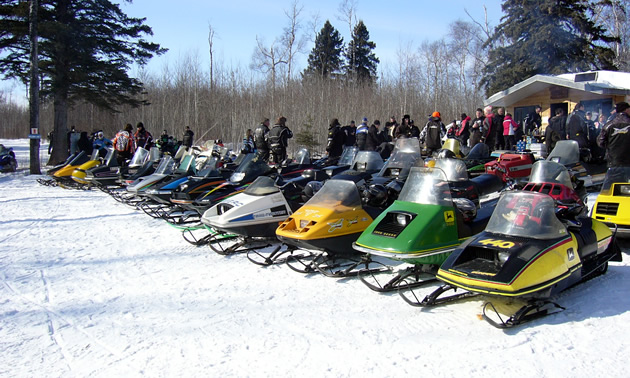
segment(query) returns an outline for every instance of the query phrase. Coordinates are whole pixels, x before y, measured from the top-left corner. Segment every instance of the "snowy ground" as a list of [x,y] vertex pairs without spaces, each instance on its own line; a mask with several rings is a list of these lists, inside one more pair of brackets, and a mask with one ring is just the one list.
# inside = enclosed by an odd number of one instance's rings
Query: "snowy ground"
[[[396,294],[375,294],[356,279],[337,280],[317,275],[301,275],[283,266],[262,268],[249,262],[244,255],[220,256],[206,247],[195,247],[185,242],[177,230],[113,200],[100,191],[80,191],[40,186],[35,177],[24,172],[0,175],[0,347],[0,376],[233,376],[382,377],[412,375],[444,376],[573,377],[627,377],[630,351],[630,257],[626,246],[623,263],[612,263],[607,274],[569,290],[554,299],[567,310],[508,331],[497,330],[479,318],[483,297],[426,310],[410,307]],[[4,145],[15,147],[23,169],[27,167],[27,141],[0,140]]]

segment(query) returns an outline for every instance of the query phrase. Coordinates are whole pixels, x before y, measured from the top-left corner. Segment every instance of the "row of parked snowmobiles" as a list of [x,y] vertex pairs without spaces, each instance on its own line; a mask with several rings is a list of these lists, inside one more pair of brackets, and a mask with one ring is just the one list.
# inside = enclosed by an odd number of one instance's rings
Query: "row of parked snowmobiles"
[[[246,253],[249,260],[263,266],[283,263],[302,274],[318,273],[337,278],[357,277],[371,289],[378,292],[398,291],[405,301],[415,306],[430,307],[481,294],[493,297],[515,298],[524,302],[523,306],[504,319],[491,301],[484,305],[483,318],[495,327],[509,328],[562,309],[550,299],[560,291],[605,272],[609,261],[622,261],[614,228],[588,216],[585,204],[585,179],[580,170],[578,144],[560,142],[546,160],[537,160],[529,153],[507,153],[493,160],[487,151],[472,150],[465,157],[457,145],[449,146],[434,157],[422,156],[417,138],[397,140],[392,156],[384,163],[377,152],[347,148],[341,158],[311,161],[307,150],[300,150],[293,159],[280,166],[272,166],[257,159],[255,154],[242,154],[232,163],[221,149],[192,149],[154,160],[144,157],[155,169],[135,178],[117,168],[118,181],[98,182],[95,167],[86,170],[85,177],[90,184],[101,187],[116,199],[181,229],[185,240],[196,245],[208,245],[219,254]],[[434,291],[425,292],[432,283]],[[462,290],[449,296],[443,294]]]

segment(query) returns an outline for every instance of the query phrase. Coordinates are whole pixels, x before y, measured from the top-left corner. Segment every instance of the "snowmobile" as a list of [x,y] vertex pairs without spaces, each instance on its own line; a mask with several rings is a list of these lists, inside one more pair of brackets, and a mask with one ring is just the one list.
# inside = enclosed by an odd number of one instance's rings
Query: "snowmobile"
[[[420,301],[414,292],[402,297],[411,304],[421,306],[433,306],[481,294],[496,297],[514,298],[527,302],[505,320],[492,302],[484,303],[482,317],[496,328],[510,328],[564,309],[563,307],[551,301],[551,297],[572,286],[606,272],[609,261],[621,261],[621,252],[616,242],[616,237],[606,225],[584,215],[584,204],[577,200],[578,196],[572,188],[570,176],[561,164],[545,167],[558,173],[553,181],[529,187],[530,191],[508,191],[503,193],[484,231],[470,238],[457,248],[443,263],[437,273],[437,278],[446,283]],[[441,297],[445,292],[462,288],[463,292]]]
[[578,179],[585,188],[593,186],[592,178],[588,173],[586,169],[580,160],[580,149],[577,141],[571,140],[562,140],[557,142],[553,150],[548,155],[546,160],[557,162],[566,166],[572,174],[574,176]]
[[[98,150],[93,150],[91,154],[87,159],[87,160],[75,166],[73,165],[69,165],[63,168],[56,172],[53,176],[54,178],[58,179],[58,186],[67,189],[82,189],[86,188],[86,184],[75,180],[73,176],[77,169],[86,168],[90,168],[100,164],[101,162],[99,152]],[[81,171],[83,172],[78,175],[84,176],[84,170]],[[76,164],[76,161],[71,162]]]
[[[52,177],[56,172],[70,164],[78,155],[82,153],[82,159],[86,159],[84,160],[87,161],[87,159],[84,152],[80,152],[69,156],[64,162],[54,166],[46,171],[46,175]],[[37,182],[45,186],[57,186],[57,182],[54,178],[46,179],[38,178]]]
[[[216,252],[224,254],[232,253],[241,246],[235,245],[225,250],[219,243],[215,249],[214,244],[236,237],[236,235],[212,228],[206,224],[193,224],[199,222],[202,216],[218,203],[234,196],[239,196],[257,178],[265,176],[271,176],[291,198],[300,196],[302,189],[298,184],[309,180],[322,178],[325,174],[319,169],[312,169],[313,165],[310,161],[310,155],[306,149],[301,149],[292,163],[284,167],[274,168],[254,157],[249,159],[237,169],[228,180],[207,191],[203,196],[194,201],[193,211],[187,210],[192,206],[186,205],[183,215],[177,220],[178,224],[183,224],[182,235],[187,242],[196,245],[209,244]],[[202,237],[195,231],[203,229],[206,236]],[[259,202],[265,203],[266,197],[258,196]],[[199,204],[205,204],[206,209],[202,208]],[[277,220],[275,224],[274,231],[277,226]],[[275,233],[269,235],[275,237]]]
[[[376,217],[395,200],[411,168],[415,165],[423,166],[418,140],[414,138],[398,140],[391,157],[378,174],[371,178],[357,178],[351,171],[345,174],[340,174],[325,182],[321,189],[307,202],[290,217],[280,224],[276,231],[276,236],[284,243],[301,249],[322,251],[304,258],[293,256],[287,257],[287,264],[293,269],[303,273],[320,272],[328,276],[341,277],[356,275],[359,267],[366,263],[362,258],[356,259],[358,253],[352,249],[352,244]],[[363,151],[356,156],[359,158]]]
[[4,173],[11,172],[15,172],[17,169],[17,161],[12,147],[8,148],[1,144],[0,145],[0,172]]
[[[133,206],[143,201],[143,199],[137,194],[161,181],[174,172],[177,166],[172,156],[166,154],[160,161],[154,173],[146,176],[139,177],[130,184],[127,185],[124,191],[120,192],[111,192],[113,198],[121,202]],[[185,160],[189,167],[190,164],[191,155],[186,155],[190,157]]]
[[[397,200],[375,219],[365,230],[352,246],[359,252],[404,262],[412,265],[398,272],[386,284],[381,284],[374,274],[359,274],[360,278],[370,289],[381,292],[397,290],[403,287],[415,287],[431,281],[439,266],[461,242],[483,230],[487,223],[497,202],[496,198],[486,201],[480,207],[480,198],[501,190],[506,186],[497,176],[485,174],[469,179],[465,163],[460,159],[436,159],[434,167],[414,167]],[[429,273],[429,280],[420,279]]]
[[[71,184],[73,182],[71,178],[72,172],[79,166],[90,160],[90,156],[89,156],[83,151],[79,152],[79,153],[72,155],[60,166],[56,166],[51,169],[54,172],[50,175],[52,178],[48,180],[38,179],[38,182],[43,185],[50,186],[57,186],[62,183],[67,183]],[[50,169],[48,173],[50,173]]]
[[121,177],[127,177],[132,170],[138,172],[140,168],[145,167],[145,174],[150,174],[151,167],[156,166],[161,157],[159,149],[153,147],[149,150],[139,147],[135,152],[129,164],[123,167],[119,166],[116,156],[106,156],[104,165],[87,170],[85,180],[91,185],[93,185],[106,192],[122,187]]
[[621,237],[626,237],[630,236],[630,167],[614,167],[608,169],[605,176],[600,193],[597,197],[592,212],[592,217],[604,223],[612,230],[616,230],[616,234]]
[[104,148],[100,149],[93,149],[91,160],[77,167],[72,173],[71,177],[73,181],[74,181],[83,187],[88,187],[89,182],[86,179],[86,174],[88,170],[93,168],[98,167],[108,162],[109,161],[110,163],[113,156],[115,160],[115,153],[113,148]]

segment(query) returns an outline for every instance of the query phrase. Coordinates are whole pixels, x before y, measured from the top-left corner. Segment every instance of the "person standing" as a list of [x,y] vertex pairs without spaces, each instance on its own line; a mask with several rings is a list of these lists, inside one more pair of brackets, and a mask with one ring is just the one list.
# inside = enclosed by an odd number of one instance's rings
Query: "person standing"
[[470,128],[471,118],[464,113],[462,113],[460,117],[461,118],[461,122],[458,129],[456,130],[455,135],[461,142],[463,146],[467,146],[470,135]]
[[566,129],[567,135],[567,139],[573,140],[577,141],[580,148],[588,148],[586,120],[586,116],[583,103],[581,101],[576,104],[573,112],[569,116],[567,119]]
[[494,145],[495,150],[501,150],[505,148],[507,143],[504,140],[504,132],[503,124],[505,117],[505,110],[503,107],[499,107],[494,117],[494,123],[493,127],[494,127],[496,131],[495,136],[495,147]]
[[518,129],[518,125],[512,118],[512,116],[509,112],[504,118],[502,125],[503,137],[505,144],[504,148],[508,150],[512,150],[516,145],[516,136],[515,138],[517,127]]
[[72,155],[79,152],[78,143],[78,142],[80,138],[80,133],[76,131],[75,126],[73,125],[68,133],[68,140],[69,154]]
[[566,117],[562,108],[557,108],[555,111],[555,116],[549,120],[549,124],[546,128],[544,137],[547,150],[549,154],[553,149],[557,141],[566,139]]
[[609,168],[618,167],[630,167],[630,155],[627,150],[630,145],[630,105],[626,102],[621,102],[616,104],[615,109],[615,117],[607,122],[601,131],[597,140],[600,147],[606,150],[606,154]]
[[186,126],[183,136],[182,140],[182,144],[186,147],[190,148],[192,146],[194,138],[194,133],[190,128],[189,126]]
[[277,119],[277,120],[273,127],[268,134],[268,145],[271,152],[273,163],[280,164],[286,159],[287,155],[286,150],[288,146],[288,139],[292,138],[293,134],[290,129],[286,125],[286,118],[282,116]]
[[540,113],[542,109],[541,105],[536,105],[534,111],[528,114],[524,120],[523,125],[523,130],[526,136],[532,136],[534,129],[538,128],[540,130],[542,123],[542,119]]
[[494,115],[492,110],[492,106],[488,106],[484,108],[485,118],[483,122],[482,131],[482,141],[487,145],[489,150],[493,151],[495,147],[496,135],[496,123],[494,119]]
[[427,154],[431,155],[435,152],[441,149],[442,145],[442,139],[445,134],[445,127],[441,121],[441,113],[436,111],[432,113],[432,114],[428,122],[423,129],[420,134],[419,138],[422,143],[424,143],[427,150]]
[[151,134],[146,130],[142,122],[138,122],[137,126],[137,130],[134,135],[135,149],[142,148],[149,150],[153,143],[153,138]]
[[112,141],[104,137],[104,135],[103,131],[98,131],[95,139],[93,142],[93,148],[98,150],[113,146],[113,145]]
[[267,162],[270,154],[268,144],[268,134],[270,130],[269,127],[270,122],[268,118],[264,118],[264,120],[258,125],[254,131],[254,144],[256,151],[256,159],[260,161]]
[[359,151],[363,151],[366,150],[366,146],[369,128],[367,124],[368,123],[368,119],[364,117],[361,124],[357,127],[356,134],[356,145],[359,149]]
[[472,121],[472,125],[470,127],[470,147],[472,148],[477,144],[481,142],[483,126],[483,124],[485,117],[481,108],[476,108],[476,118]]
[[117,159],[120,166],[126,165],[127,160],[131,159],[132,156],[135,150],[134,147],[132,132],[134,127],[128,123],[123,130],[119,131],[114,138],[112,142],[114,148],[117,152]]
[[379,132],[380,122],[379,120],[375,120],[373,124],[369,128],[367,133],[367,137],[365,145],[365,151],[376,151],[381,144],[384,140],[382,136],[381,132]]
[[340,157],[343,151],[345,140],[345,133],[341,129],[339,121],[337,118],[334,118],[330,124],[328,130],[328,136],[326,149],[329,158],[336,158]]
[[410,121],[410,116],[407,114],[405,114],[402,119],[400,125],[398,125],[394,132],[394,139],[404,138],[408,138],[410,135],[411,131],[409,123]]
[[350,147],[355,146],[356,142],[356,134],[357,128],[354,120],[351,120],[349,125],[344,126],[340,129],[345,133],[344,140],[344,145]]

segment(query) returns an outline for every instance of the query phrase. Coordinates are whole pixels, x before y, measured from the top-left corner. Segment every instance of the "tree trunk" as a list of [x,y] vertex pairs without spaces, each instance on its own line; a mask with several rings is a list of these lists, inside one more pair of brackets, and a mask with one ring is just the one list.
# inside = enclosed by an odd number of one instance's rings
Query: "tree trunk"
[[29,126],[30,130],[29,134],[34,134],[34,136],[30,141],[30,174],[41,174],[39,153],[40,149],[39,114],[39,86],[38,63],[38,54],[37,11],[39,0],[31,0],[30,6],[29,27],[31,56],[30,69],[29,98]]

